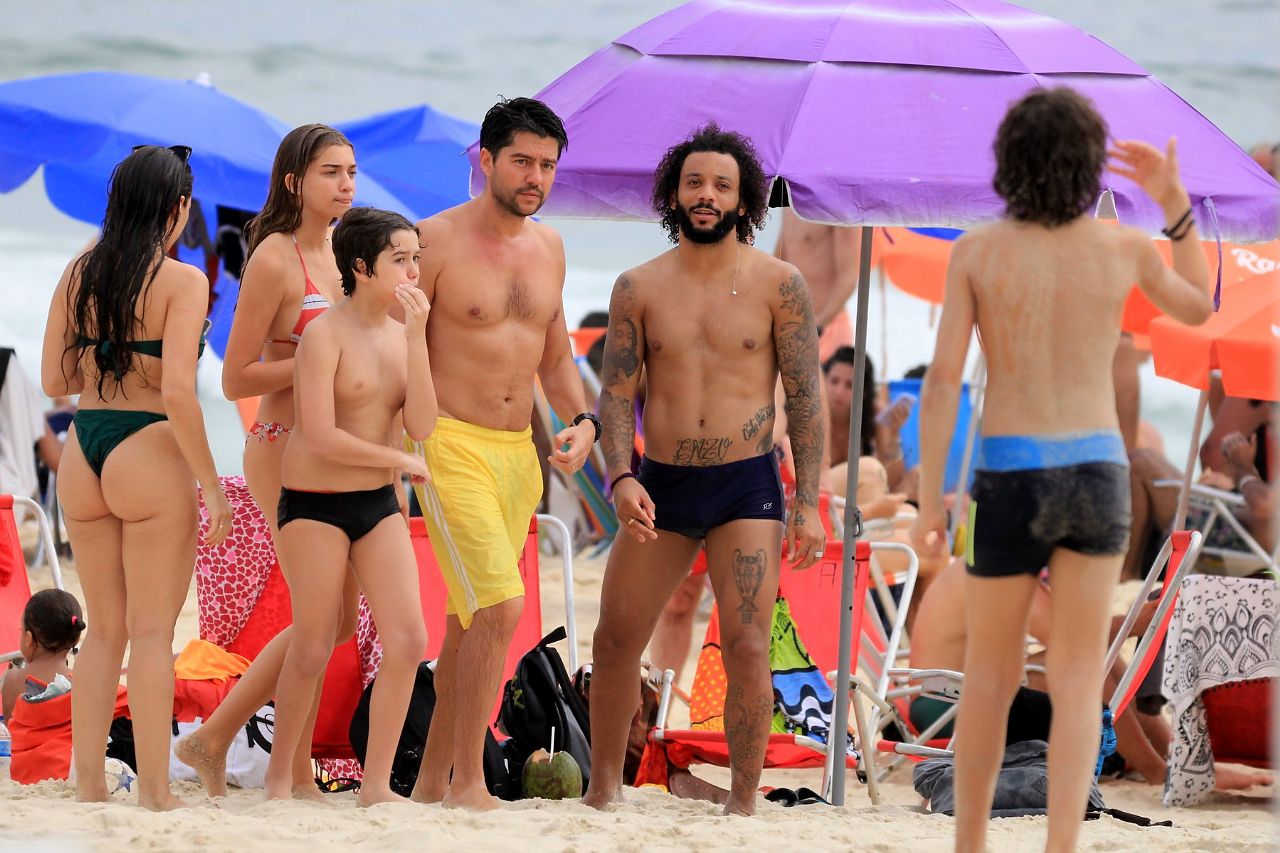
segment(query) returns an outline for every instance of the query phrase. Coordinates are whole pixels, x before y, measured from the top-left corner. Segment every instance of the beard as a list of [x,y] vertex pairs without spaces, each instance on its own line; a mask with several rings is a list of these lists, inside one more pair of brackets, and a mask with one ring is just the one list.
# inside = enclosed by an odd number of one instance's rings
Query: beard
[[[730,233],[735,231],[739,218],[737,210],[721,212],[718,220],[710,228],[701,228],[694,224],[689,210],[677,203],[675,209],[675,213],[681,235],[696,244],[710,245],[718,243],[725,239]],[[711,208],[694,208],[698,209],[713,209]]]
[[[537,213],[545,203],[545,193],[533,186],[521,186],[509,192],[495,186],[493,194],[496,202],[514,216],[523,217],[531,216]],[[520,193],[531,190],[537,192],[540,196],[537,206],[531,211],[527,211],[521,207]]]

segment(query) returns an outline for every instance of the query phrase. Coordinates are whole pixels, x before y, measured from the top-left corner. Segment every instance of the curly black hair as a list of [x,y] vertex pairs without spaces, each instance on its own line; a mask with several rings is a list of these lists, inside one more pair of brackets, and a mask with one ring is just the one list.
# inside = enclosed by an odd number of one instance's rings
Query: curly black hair
[[680,230],[678,215],[671,202],[677,192],[683,165],[690,154],[697,152],[712,152],[725,154],[734,158],[739,168],[739,205],[746,213],[737,220],[736,228],[738,241],[753,245],[755,232],[763,227],[768,207],[769,196],[767,179],[753,143],[742,134],[723,130],[713,122],[701,127],[685,140],[667,151],[656,169],[651,203],[672,243],[678,243]]
[[1107,125],[1089,100],[1068,87],[1034,91],[1012,106],[1001,123],[994,145],[997,166],[992,186],[1006,203],[1006,215],[1014,220],[1038,223],[1050,228],[1065,224],[1087,211],[1099,196],[1101,175],[1106,159]]

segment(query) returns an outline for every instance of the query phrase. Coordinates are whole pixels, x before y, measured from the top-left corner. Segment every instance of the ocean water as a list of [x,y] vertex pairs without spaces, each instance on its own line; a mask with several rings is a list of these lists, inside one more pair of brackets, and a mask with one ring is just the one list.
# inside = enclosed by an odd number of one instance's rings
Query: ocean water
[[[678,4],[667,0],[490,0],[486,3],[322,0],[267,4],[245,0],[179,4],[142,0],[40,2],[13,0],[5,4],[9,25],[0,36],[0,81],[49,73],[104,69],[178,77],[208,73],[217,87],[273,113],[287,123],[335,122],[422,102],[476,122],[497,97],[532,94],[614,37]],[[1280,139],[1280,56],[1274,39],[1280,30],[1280,0],[1177,0],[1119,3],[1102,0],[1029,0],[1020,4],[1079,26],[1121,51],[1156,75],[1243,146]],[[39,174],[24,186],[0,197],[0,345],[14,346],[31,377],[38,373],[40,340],[50,295],[67,261],[92,236],[92,228],[64,217],[47,202]],[[652,224],[551,220],[564,235],[568,260],[566,315],[572,323],[589,311],[607,307],[609,290],[618,273],[666,249],[665,236]],[[877,287],[872,296],[869,349],[883,377],[893,377],[931,357],[933,310],[890,287]],[[1175,462],[1184,460],[1196,394],[1154,375],[1147,364],[1143,378],[1143,414],[1162,429]],[[219,470],[238,473],[242,440],[234,408],[220,397],[218,360],[207,355],[198,378]],[[757,243],[768,249],[776,243],[776,216]]]

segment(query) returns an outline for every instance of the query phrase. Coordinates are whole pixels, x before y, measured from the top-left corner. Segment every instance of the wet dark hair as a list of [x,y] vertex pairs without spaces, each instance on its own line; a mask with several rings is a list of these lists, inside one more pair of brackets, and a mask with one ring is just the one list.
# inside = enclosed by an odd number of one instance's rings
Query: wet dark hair
[[734,158],[739,168],[739,206],[746,212],[736,223],[737,240],[748,245],[753,244],[755,231],[763,227],[769,202],[767,180],[753,144],[747,137],[735,132],[722,130],[714,123],[708,123],[694,132],[690,137],[667,151],[657,167],[651,203],[672,243],[678,243],[680,234],[679,215],[672,203],[676,195],[684,163],[690,154],[700,152],[722,153]]
[[[333,145],[343,145],[353,148],[351,143],[343,133],[324,124],[309,124],[291,130],[279,144],[273,163],[267,199],[260,213],[247,224],[245,231],[249,258],[266,237],[274,233],[292,233],[300,226],[302,219],[302,185],[306,170],[322,151]],[[287,186],[285,178],[289,175],[295,176],[293,190]]]
[[1006,203],[1006,215],[1014,220],[1038,223],[1050,228],[1067,223],[1086,212],[1099,196],[1101,177],[1106,158],[1107,125],[1088,99],[1068,87],[1034,91],[1012,106],[1000,124],[994,146],[996,169],[993,184],[995,191]]
[[30,632],[36,645],[54,654],[66,654],[78,645],[81,635],[86,628],[80,603],[72,594],[60,589],[47,589],[36,593],[28,600],[22,615],[22,629]]
[[114,168],[111,179],[100,238],[94,247],[75,262],[72,277],[79,283],[68,292],[68,313],[75,333],[102,342],[90,350],[98,373],[96,389],[102,399],[108,377],[118,384],[133,365],[134,343],[149,288],[160,268],[167,240],[177,223],[171,219],[175,207],[183,198],[190,199],[194,180],[186,159],[167,147],[145,146],[137,148]]
[[[861,446],[860,455],[869,456],[874,454],[876,385],[873,361],[868,354],[865,361],[864,382],[864,392],[861,410]],[[856,370],[856,347],[845,345],[837,348],[834,352],[822,365],[823,375],[827,375],[834,364],[846,364]]]
[[511,144],[518,132],[529,132],[541,137],[554,139],[558,145],[558,153],[562,154],[568,145],[567,133],[559,116],[543,102],[531,98],[519,97],[511,99],[503,99],[489,109],[482,122],[479,140],[480,147],[487,150],[495,157],[504,148]]
[[377,257],[391,245],[390,238],[394,233],[406,230],[417,234],[413,224],[400,213],[368,207],[350,208],[339,222],[332,235],[332,247],[341,277],[343,293],[349,296],[355,292],[357,270],[370,277],[374,274]]

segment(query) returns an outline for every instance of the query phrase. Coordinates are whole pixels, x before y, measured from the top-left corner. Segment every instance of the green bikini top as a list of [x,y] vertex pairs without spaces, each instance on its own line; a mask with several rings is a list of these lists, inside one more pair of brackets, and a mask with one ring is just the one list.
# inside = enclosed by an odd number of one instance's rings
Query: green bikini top
[[[132,342],[133,350],[139,354],[158,358],[162,358],[163,341],[159,338],[149,340],[137,340]],[[111,345],[110,341],[105,341],[81,335],[77,335],[76,345],[82,349],[91,347],[100,349],[104,354],[109,351]],[[198,353],[202,357],[206,344],[205,333],[201,334]]]

